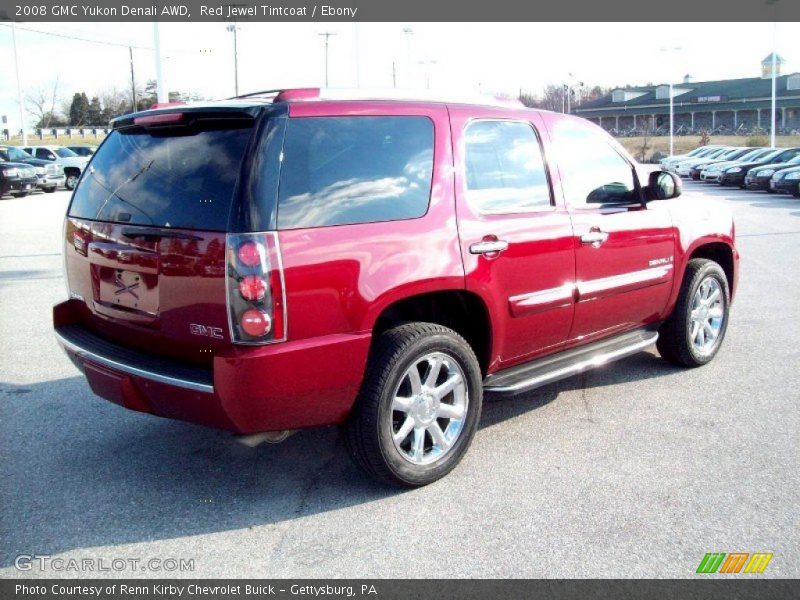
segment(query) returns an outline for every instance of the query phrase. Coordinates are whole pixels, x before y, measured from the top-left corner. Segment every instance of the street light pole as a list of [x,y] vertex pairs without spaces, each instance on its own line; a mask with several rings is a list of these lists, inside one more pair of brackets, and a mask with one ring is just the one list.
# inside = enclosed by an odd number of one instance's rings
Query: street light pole
[[162,65],[162,59],[160,43],[160,37],[159,24],[157,21],[153,23],[154,29],[154,39],[156,71],[157,91],[157,103],[168,103],[168,95],[165,88],[164,83]]
[[238,40],[237,35],[238,27],[235,23],[227,26],[226,30],[233,33],[234,51],[234,65],[235,87],[235,96],[239,95],[238,63]]
[[20,123],[22,134],[22,142],[23,146],[27,146],[27,136],[25,119],[24,114],[23,96],[20,79],[18,54],[16,40],[16,25],[15,21],[12,21],[12,32],[14,56],[16,75],[17,90],[20,115]]
[[673,85],[670,81],[669,88],[669,155],[672,156],[674,155],[674,102]]
[[324,46],[325,66],[325,85],[326,89],[329,85],[328,70],[328,65],[329,37],[336,35],[336,33],[327,31],[317,34],[325,38]]
[[136,112],[137,108],[135,83],[133,55],[131,46],[129,46],[130,69],[131,79],[132,105],[132,112]]
[[776,107],[776,88],[777,66],[776,32],[776,23],[773,21],[773,45],[771,65],[772,70],[771,77],[771,147],[776,148],[777,105]]

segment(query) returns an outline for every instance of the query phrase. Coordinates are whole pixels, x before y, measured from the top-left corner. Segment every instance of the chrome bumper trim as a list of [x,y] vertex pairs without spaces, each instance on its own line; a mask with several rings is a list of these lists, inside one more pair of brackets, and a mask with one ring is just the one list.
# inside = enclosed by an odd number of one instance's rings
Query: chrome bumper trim
[[70,351],[81,358],[111,369],[157,382],[206,393],[214,393],[214,386],[202,383],[185,379],[177,378],[131,366],[103,356],[79,346],[65,338],[56,331],[55,335],[59,343],[66,351]]

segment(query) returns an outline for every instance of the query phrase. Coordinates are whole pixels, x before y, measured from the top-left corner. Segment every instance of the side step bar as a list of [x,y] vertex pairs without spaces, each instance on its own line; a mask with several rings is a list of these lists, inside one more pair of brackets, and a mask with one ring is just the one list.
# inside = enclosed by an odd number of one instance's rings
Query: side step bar
[[530,390],[628,356],[640,352],[655,342],[658,336],[656,331],[641,329],[606,339],[578,348],[565,351],[500,371],[485,378],[484,383],[484,391],[498,393],[516,393]]

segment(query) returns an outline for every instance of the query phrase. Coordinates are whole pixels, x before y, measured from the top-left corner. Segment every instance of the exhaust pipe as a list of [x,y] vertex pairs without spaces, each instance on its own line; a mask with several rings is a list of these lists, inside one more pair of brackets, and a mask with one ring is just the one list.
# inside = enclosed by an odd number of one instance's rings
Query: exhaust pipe
[[264,432],[246,435],[240,435],[236,436],[236,440],[246,446],[252,448],[256,447],[265,442],[273,444],[281,443],[298,431],[296,430],[284,430],[278,431]]

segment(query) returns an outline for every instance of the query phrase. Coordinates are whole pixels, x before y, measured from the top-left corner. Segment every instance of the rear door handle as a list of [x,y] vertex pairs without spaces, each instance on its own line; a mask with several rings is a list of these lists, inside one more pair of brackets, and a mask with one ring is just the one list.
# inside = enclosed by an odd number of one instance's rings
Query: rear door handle
[[474,243],[469,246],[469,250],[471,254],[490,254],[502,252],[508,248],[509,244],[507,241],[501,240],[494,240],[490,241],[485,241]]
[[599,229],[593,229],[588,232],[582,235],[580,239],[583,244],[591,244],[597,246],[603,243],[608,239],[609,235],[607,232],[600,231]]

